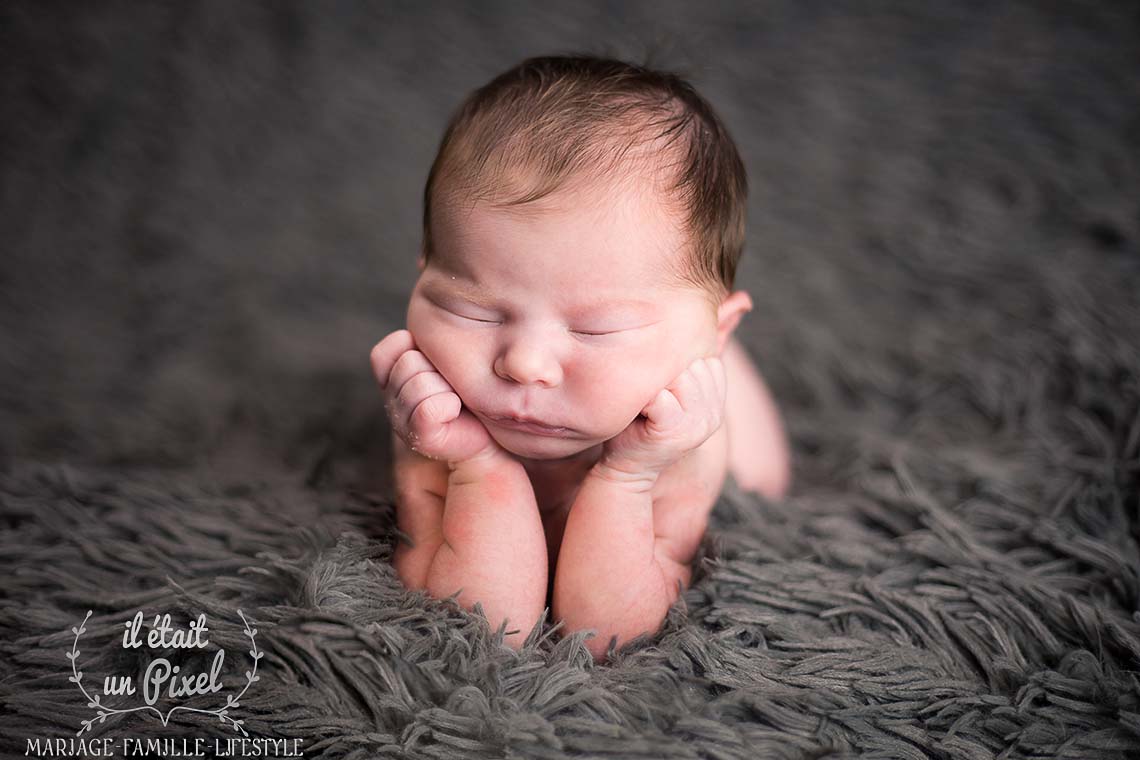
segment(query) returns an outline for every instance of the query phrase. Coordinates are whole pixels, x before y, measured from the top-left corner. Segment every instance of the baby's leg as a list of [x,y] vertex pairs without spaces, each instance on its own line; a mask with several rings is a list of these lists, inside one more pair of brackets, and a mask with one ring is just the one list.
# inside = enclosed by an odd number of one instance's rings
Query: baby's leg
[[733,337],[726,345],[722,354],[727,378],[726,416],[725,420],[729,441],[729,470],[742,489],[756,491],[772,501],[783,498],[790,484],[790,456],[785,432],[775,402],[745,348]]

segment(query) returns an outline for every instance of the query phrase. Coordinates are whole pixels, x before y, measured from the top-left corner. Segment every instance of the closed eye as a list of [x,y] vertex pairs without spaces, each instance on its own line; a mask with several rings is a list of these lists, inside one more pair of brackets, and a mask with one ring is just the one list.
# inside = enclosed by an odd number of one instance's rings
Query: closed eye
[[455,310],[444,306],[440,306],[444,311],[454,316],[464,320],[484,324],[499,324],[498,320],[479,318],[466,315]]
[[500,323],[496,320],[482,319],[468,316],[456,313],[456,315],[464,319],[475,322],[479,323],[488,324],[496,324]]
[[649,322],[610,330],[571,330],[572,333],[578,335],[586,337],[599,337],[616,335],[624,333],[630,333],[648,328],[659,323],[662,320],[654,320]]

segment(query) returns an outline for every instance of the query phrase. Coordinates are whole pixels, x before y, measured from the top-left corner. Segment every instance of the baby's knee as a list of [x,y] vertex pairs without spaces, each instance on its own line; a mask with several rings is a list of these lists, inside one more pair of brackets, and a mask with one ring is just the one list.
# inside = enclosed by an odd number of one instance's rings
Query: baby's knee
[[725,359],[729,380],[726,408],[726,424],[729,440],[729,467],[734,479],[742,489],[758,493],[771,500],[782,499],[788,492],[791,481],[790,451],[783,423],[777,406],[761,375],[742,346],[736,344],[726,348]]
[[765,461],[751,455],[746,461],[736,461],[730,468],[734,479],[742,490],[756,493],[771,501],[778,501],[785,497],[791,485],[791,473],[787,461],[780,457],[772,457]]

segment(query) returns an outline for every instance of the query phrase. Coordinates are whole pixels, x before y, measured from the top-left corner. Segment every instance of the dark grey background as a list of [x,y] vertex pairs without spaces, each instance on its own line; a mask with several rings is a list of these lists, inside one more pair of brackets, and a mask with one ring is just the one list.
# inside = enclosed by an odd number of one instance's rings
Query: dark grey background
[[202,467],[226,477],[305,477],[314,485],[361,484],[372,477],[382,453],[383,419],[366,360],[370,346],[401,323],[418,244],[422,185],[448,115],[466,93],[527,55],[584,50],[644,59],[684,72],[718,109],[740,145],[751,179],[749,238],[739,282],[757,303],[741,332],[782,403],[796,448],[797,489],[840,484],[869,438],[902,450],[960,452],[1012,477],[1021,461],[1039,459],[1042,435],[1063,446],[1080,439],[1083,419],[1123,446],[1136,403],[1137,241],[1140,236],[1140,16],[1132,3],[843,3],[794,1],[752,3],[584,3],[565,11],[534,3],[5,3],[0,10],[0,230],[0,446],[5,457],[181,469]]
[[[239,708],[253,735],[303,738],[307,755],[335,757],[842,757],[1136,757],[1140,747],[1140,617],[1140,9],[1132,2],[787,2],[742,5],[678,2],[577,4],[564,12],[524,3],[0,3],[0,711],[0,744],[29,735],[68,737],[95,714],[65,677],[69,630],[91,610],[82,661],[89,674],[141,672],[142,663],[115,660],[122,623],[140,609],[208,616],[218,645],[240,654],[243,608],[267,654],[263,679]],[[527,55],[582,49],[656,60],[685,72],[722,114],[741,147],[752,181],[749,239],[739,279],[757,304],[741,331],[778,397],[792,435],[796,481],[789,499],[771,505],[725,484],[689,588],[656,635],[595,668],[578,634],[551,633],[517,654],[500,646],[482,618],[403,587],[391,566],[393,504],[385,479],[386,424],[367,361],[370,346],[401,323],[419,241],[421,188],[447,117],[467,92]],[[146,714],[110,719],[87,735],[234,735],[211,715],[180,713],[166,726]]]

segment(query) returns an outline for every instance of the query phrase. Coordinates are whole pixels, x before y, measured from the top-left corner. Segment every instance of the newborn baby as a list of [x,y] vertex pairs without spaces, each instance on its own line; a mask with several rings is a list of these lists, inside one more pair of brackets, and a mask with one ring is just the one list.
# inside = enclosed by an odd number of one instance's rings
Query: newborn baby
[[691,576],[691,565],[728,470],[741,485],[776,500],[790,480],[787,447],[777,412],[759,375],[731,333],[752,305],[748,293],[732,290],[735,267],[743,245],[746,179],[736,148],[707,103],[676,76],[601,58],[558,57],[527,60],[472,94],[453,118],[430,173],[424,197],[424,242],[405,324],[373,347],[370,360],[393,427],[398,528],[411,540],[395,549],[394,566],[405,585],[443,599],[456,593],[465,608],[479,603],[492,625],[507,624],[507,642],[518,647],[548,605],[567,631],[592,629],[589,650],[600,659],[610,644],[655,631]]

